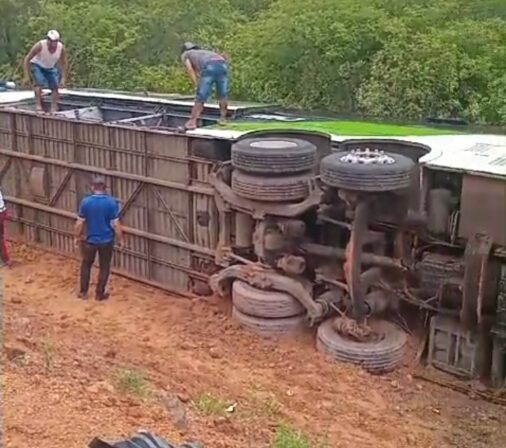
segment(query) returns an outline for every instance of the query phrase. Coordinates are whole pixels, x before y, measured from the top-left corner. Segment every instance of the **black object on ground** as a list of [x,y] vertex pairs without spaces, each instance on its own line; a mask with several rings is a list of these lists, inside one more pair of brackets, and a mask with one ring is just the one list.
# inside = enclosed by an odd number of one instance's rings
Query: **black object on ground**
[[111,444],[99,438],[94,438],[88,445],[89,448],[204,448],[201,444],[194,442],[188,442],[178,445],[168,442],[155,435],[148,432],[139,431],[137,434],[128,439]]

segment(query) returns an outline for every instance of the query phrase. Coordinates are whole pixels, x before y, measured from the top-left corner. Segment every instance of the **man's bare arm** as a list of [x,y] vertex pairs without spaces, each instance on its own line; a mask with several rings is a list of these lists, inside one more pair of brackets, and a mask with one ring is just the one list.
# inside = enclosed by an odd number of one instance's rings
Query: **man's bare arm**
[[58,63],[61,75],[61,86],[65,86],[67,78],[68,72],[68,61],[67,54],[65,48],[66,47],[62,47],[62,50],[60,59]]
[[79,217],[76,221],[74,228],[74,240],[76,247],[78,246],[82,238],[82,237],[84,230],[85,220]]
[[189,59],[186,59],[185,63],[185,67],[195,86],[198,82],[197,78],[197,75]]
[[115,219],[112,223],[116,238],[117,241],[119,246],[122,247],[124,243],[124,236],[123,227],[119,219]]
[[35,56],[41,52],[42,48],[42,46],[40,42],[36,44],[35,44],[30,51],[26,56],[23,63],[24,79],[25,83],[28,83],[30,78],[30,62]]

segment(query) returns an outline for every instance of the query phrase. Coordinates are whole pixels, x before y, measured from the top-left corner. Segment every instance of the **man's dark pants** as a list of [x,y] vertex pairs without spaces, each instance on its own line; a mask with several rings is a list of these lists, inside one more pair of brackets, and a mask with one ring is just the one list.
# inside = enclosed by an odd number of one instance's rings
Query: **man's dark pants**
[[96,290],[96,298],[104,298],[105,295],[107,282],[109,277],[114,247],[114,241],[109,243],[93,245],[86,242],[82,242],[82,259],[80,277],[80,290],[81,294],[86,294],[88,291],[90,280],[91,269],[96,257],[97,251],[99,258],[99,273]]

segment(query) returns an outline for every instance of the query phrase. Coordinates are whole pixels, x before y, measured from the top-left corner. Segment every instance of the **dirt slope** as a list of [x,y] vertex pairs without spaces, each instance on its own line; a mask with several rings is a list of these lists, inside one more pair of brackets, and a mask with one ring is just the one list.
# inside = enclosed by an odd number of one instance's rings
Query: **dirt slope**
[[[506,410],[449,391],[413,381],[407,368],[387,377],[372,377],[352,367],[331,362],[315,351],[311,334],[296,341],[273,342],[259,339],[239,329],[227,316],[222,303],[213,299],[180,299],[117,277],[111,280],[112,297],[107,303],[83,302],[75,299],[76,263],[17,244],[13,254],[19,264],[2,272],[5,284],[4,313],[3,391],[5,448],[84,448],[94,435],[118,437],[142,428],[151,430],[172,441],[201,440],[207,448],[234,447],[268,447],[278,424],[285,421],[305,432],[316,446],[362,448],[419,447],[503,448],[506,437]],[[235,403],[235,411],[226,416],[223,409]]]

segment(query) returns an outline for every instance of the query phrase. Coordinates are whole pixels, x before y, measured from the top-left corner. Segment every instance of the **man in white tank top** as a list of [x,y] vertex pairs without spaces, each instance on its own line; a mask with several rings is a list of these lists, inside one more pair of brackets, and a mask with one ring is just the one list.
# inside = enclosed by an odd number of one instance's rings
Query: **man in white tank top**
[[48,31],[47,38],[36,43],[24,59],[24,81],[27,86],[30,82],[30,73],[35,95],[37,112],[43,112],[42,99],[42,88],[49,88],[52,93],[52,102],[51,113],[57,112],[58,108],[59,94],[58,88],[65,85],[67,73],[67,56],[64,46],[60,41],[60,34],[55,30]]

